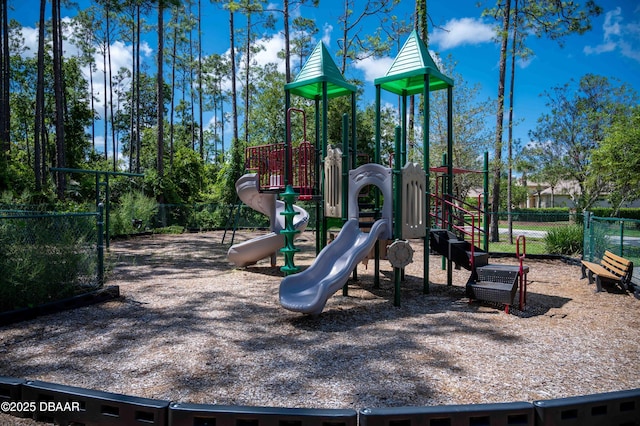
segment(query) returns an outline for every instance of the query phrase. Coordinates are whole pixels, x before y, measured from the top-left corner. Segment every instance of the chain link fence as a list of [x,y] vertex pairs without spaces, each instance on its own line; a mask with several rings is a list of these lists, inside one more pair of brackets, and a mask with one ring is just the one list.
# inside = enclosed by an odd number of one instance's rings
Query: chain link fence
[[[24,206],[0,206],[0,312],[40,304],[96,289],[103,285],[104,259],[102,248],[103,229],[101,212],[89,213],[47,213],[38,208],[23,210]],[[629,219],[601,218],[588,214],[584,220],[582,215],[569,212],[537,212],[528,210],[512,212],[510,221],[507,212],[498,213],[498,241],[487,234],[487,244],[491,253],[516,254],[518,235],[526,236],[526,254],[550,254],[548,237],[562,229],[578,229],[584,253],[577,252],[565,254],[598,262],[606,249],[633,261],[635,265],[640,265],[640,221]],[[193,232],[213,230],[269,229],[269,218],[243,204],[158,204],[152,199],[134,194],[130,197],[121,197],[125,202],[112,204],[110,212],[111,237],[153,232]],[[307,230],[315,231],[317,207],[312,202],[296,203],[308,211],[310,216]],[[636,278],[640,268],[636,267]],[[479,227],[486,227],[483,221]]]
[[[488,246],[489,252],[515,254],[517,247],[516,243],[519,236],[525,236],[527,254],[543,255],[556,253],[551,253],[548,242],[548,236],[561,230],[574,229],[581,232],[582,215],[568,210],[553,212],[538,212],[530,210],[512,212],[510,221],[508,212],[498,212],[498,234],[496,239],[491,233],[490,226],[486,226],[489,230],[487,237],[489,241]],[[580,256],[579,252],[562,254],[573,256]],[[484,222],[479,226],[484,227]],[[492,220],[490,214],[489,222]]]
[[0,213],[0,290],[0,312],[37,306],[97,289],[103,285],[104,263],[102,248],[102,236],[103,232],[100,212],[84,213],[44,213],[40,211],[25,211],[14,209],[2,209]]
[[593,262],[597,262],[601,260],[606,250],[632,261],[634,265],[634,271],[633,282],[640,285],[640,220],[630,219],[597,217],[588,213],[584,222],[584,259]]

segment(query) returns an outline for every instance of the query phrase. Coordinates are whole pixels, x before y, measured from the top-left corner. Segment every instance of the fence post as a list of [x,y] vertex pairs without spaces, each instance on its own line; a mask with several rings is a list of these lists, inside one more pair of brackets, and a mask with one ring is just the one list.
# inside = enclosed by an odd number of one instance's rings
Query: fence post
[[585,241],[588,237],[588,245],[589,249],[587,261],[594,262],[594,249],[592,218],[593,216],[591,212],[585,210]]
[[101,203],[98,204],[97,229],[97,254],[98,258],[97,275],[98,283],[101,288],[104,284],[104,220],[103,222],[104,205]]
[[623,257],[624,257],[624,247],[623,243],[624,237],[624,221],[622,218],[620,221],[620,256]]

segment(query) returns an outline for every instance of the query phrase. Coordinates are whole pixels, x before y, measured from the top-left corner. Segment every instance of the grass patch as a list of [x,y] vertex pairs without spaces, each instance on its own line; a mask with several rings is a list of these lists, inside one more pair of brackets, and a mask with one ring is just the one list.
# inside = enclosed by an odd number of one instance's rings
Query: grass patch
[[[526,254],[547,254],[544,241],[537,239],[526,239]],[[513,253],[515,256],[516,250],[516,244],[511,244],[506,241],[502,242],[489,242],[489,251],[499,253]],[[522,251],[522,245],[521,248]]]

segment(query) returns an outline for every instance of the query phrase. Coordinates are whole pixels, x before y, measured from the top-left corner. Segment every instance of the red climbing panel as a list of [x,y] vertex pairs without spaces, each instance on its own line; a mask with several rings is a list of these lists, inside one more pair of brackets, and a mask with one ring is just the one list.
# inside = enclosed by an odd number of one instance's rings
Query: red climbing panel
[[[250,172],[258,174],[260,191],[280,191],[285,189],[284,183],[285,167],[285,143],[255,146],[246,148],[246,169]],[[291,148],[292,153],[291,182],[289,182],[300,195],[300,200],[307,200],[311,199],[316,180],[314,162],[315,164],[315,147],[310,143],[305,141]]]

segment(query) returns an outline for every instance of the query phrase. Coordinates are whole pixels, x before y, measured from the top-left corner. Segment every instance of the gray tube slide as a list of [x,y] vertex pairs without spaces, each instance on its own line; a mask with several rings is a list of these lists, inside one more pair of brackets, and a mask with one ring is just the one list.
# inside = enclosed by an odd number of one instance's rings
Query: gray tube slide
[[[237,266],[246,266],[254,264],[260,260],[269,257],[274,260],[278,250],[285,246],[284,236],[279,233],[285,227],[284,218],[280,213],[284,211],[284,202],[276,200],[276,194],[270,193],[260,193],[258,187],[258,177],[256,173],[243,175],[236,183],[236,190],[240,199],[249,207],[266,215],[270,218],[270,227],[272,232],[234,245],[228,250],[227,258]],[[307,211],[298,206],[294,205],[294,210],[300,213],[293,218],[293,227],[302,232],[306,227],[310,216]]]
[[324,308],[329,297],[341,288],[347,281],[351,273],[358,263],[364,259],[373,247],[378,238],[384,233],[387,225],[387,219],[379,219],[373,225],[369,233],[365,233],[360,230],[358,219],[348,219],[336,239],[324,248],[310,267],[299,273],[285,277],[281,283],[279,291],[280,304],[288,310],[315,315],[320,314]]

